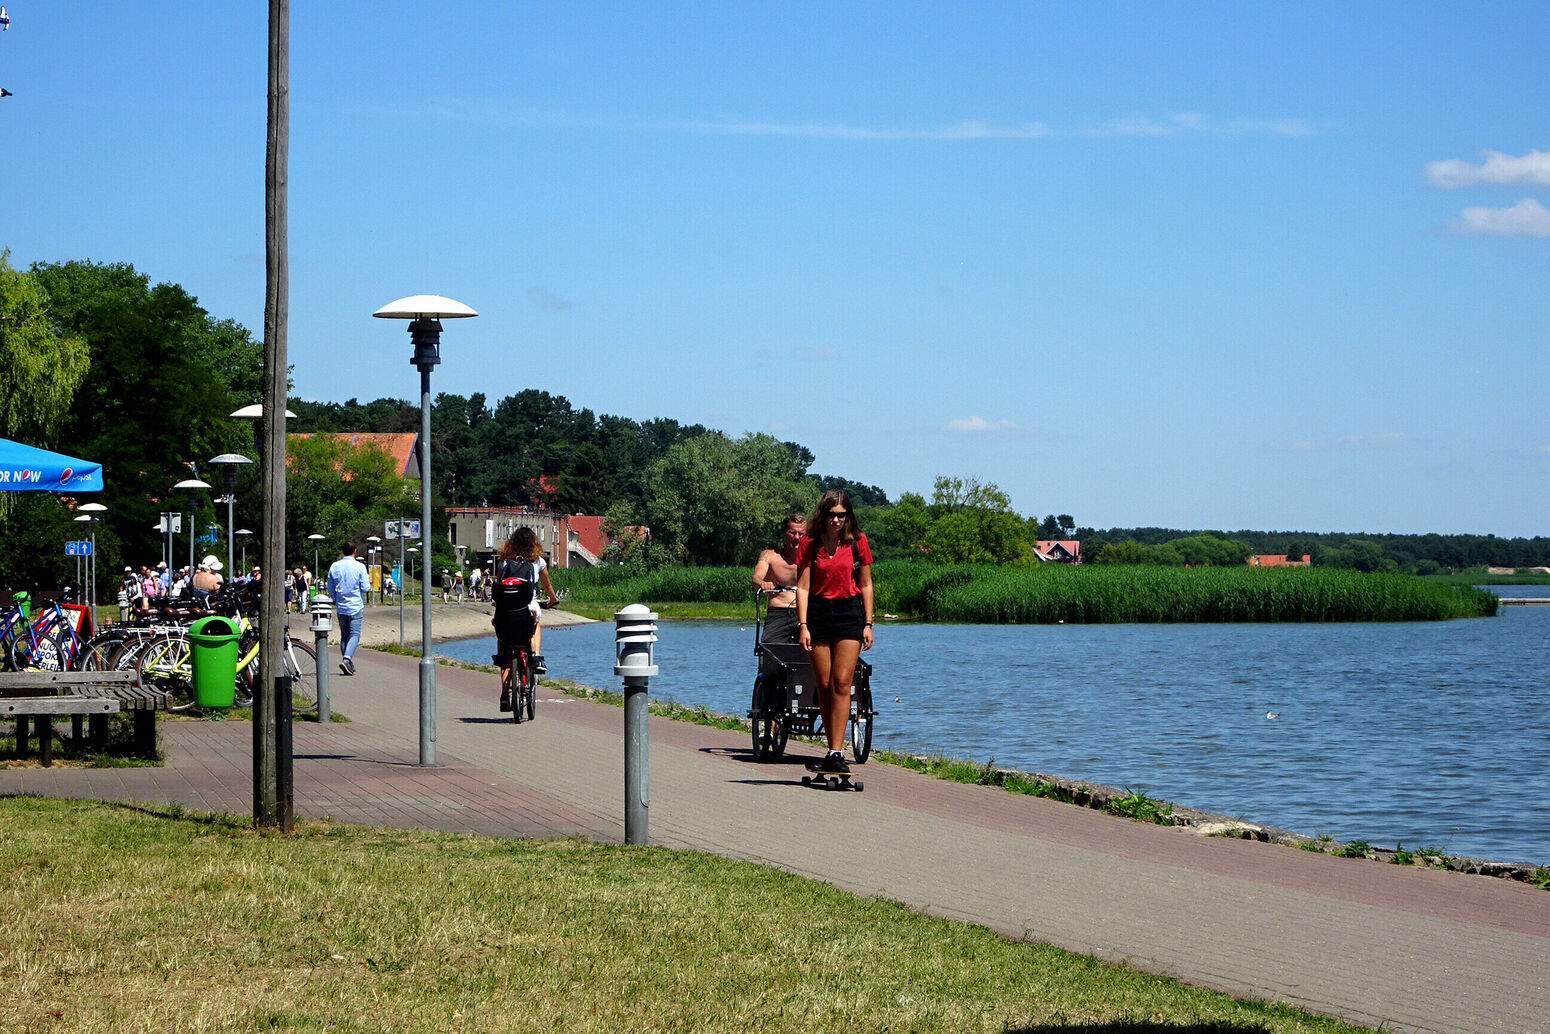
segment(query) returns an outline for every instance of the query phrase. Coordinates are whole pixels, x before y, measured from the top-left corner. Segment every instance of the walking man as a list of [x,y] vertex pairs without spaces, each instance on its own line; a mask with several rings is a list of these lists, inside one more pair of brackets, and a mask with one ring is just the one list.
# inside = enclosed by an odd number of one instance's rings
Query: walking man
[[326,593],[334,601],[340,634],[342,659],[339,666],[342,675],[351,676],[355,674],[353,655],[359,645],[366,594],[371,590],[367,569],[355,558],[356,544],[348,540],[343,545],[341,558],[330,567],[326,581]]

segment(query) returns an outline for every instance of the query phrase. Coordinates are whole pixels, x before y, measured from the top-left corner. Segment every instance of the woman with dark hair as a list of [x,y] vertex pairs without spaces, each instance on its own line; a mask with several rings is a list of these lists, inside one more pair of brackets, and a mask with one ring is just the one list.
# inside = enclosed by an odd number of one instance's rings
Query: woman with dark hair
[[861,652],[873,646],[873,590],[871,574],[872,557],[865,535],[861,533],[847,493],[840,490],[825,492],[808,527],[808,539],[799,559],[796,604],[800,645],[810,652],[828,748],[820,772],[849,773],[842,751],[845,731],[849,719],[850,687]]
[[512,710],[511,683],[511,664],[516,652],[525,646],[530,650],[536,674],[546,670],[540,653],[541,631],[539,623],[540,606],[537,591],[541,585],[550,606],[557,601],[536,536],[530,527],[523,526],[518,528],[499,549],[494,574],[495,613],[492,622],[496,632],[498,645],[493,660],[501,670],[501,694],[499,708],[503,712]]

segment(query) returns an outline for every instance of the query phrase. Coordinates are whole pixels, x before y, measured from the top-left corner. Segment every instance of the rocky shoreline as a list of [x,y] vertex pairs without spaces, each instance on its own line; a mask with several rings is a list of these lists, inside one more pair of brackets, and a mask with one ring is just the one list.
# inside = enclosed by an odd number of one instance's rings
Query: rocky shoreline
[[[1156,821],[1201,835],[1231,837],[1393,864],[1397,850],[1310,836],[1163,801],[1154,802],[1162,812]],[[1130,796],[1128,790],[1042,773],[987,768],[986,781],[999,785],[1009,775],[1049,788],[1046,796],[1080,806],[1108,812],[1113,804]],[[1544,874],[1546,867],[1531,863],[1493,861],[1471,857],[1407,852],[1410,865],[1533,883]],[[493,606],[481,603],[446,604],[434,603],[432,643],[492,635]],[[397,606],[376,606],[367,608],[361,645],[371,647],[397,646],[400,638]],[[404,647],[420,647],[421,615],[418,603],[404,607]],[[542,618],[547,627],[591,623],[590,619],[552,608]],[[337,645],[337,630],[330,640]],[[740,720],[742,716],[722,716]]]

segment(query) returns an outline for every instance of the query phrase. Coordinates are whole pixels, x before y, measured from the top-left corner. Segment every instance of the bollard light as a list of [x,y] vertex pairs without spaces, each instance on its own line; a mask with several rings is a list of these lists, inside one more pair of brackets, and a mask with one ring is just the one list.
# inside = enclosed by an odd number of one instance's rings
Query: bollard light
[[649,829],[648,714],[648,680],[660,670],[654,662],[653,644],[657,641],[657,614],[640,604],[631,604],[616,613],[616,662],[613,673],[623,678],[625,687],[625,839],[627,843],[643,844],[647,842]]
[[657,641],[655,620],[660,616],[641,604],[631,604],[616,613],[616,656],[615,675],[629,678],[644,678],[657,675],[659,669],[654,663],[653,644]]
[[328,638],[333,626],[335,607],[331,598],[321,592],[311,600],[311,630],[314,634],[314,651],[318,662],[317,677],[318,722],[326,727],[331,721],[329,686],[330,666],[328,652]]

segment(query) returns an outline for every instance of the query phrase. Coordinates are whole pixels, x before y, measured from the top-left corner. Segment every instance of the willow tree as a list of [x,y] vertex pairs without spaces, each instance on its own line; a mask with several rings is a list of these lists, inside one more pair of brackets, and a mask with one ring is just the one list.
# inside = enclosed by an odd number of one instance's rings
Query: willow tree
[[[78,388],[90,367],[90,354],[85,339],[60,331],[49,318],[47,293],[32,274],[14,269],[9,262],[9,251],[0,252],[0,435],[41,447],[53,447],[61,425]],[[0,518],[9,513],[14,504],[14,493],[0,493]]]

